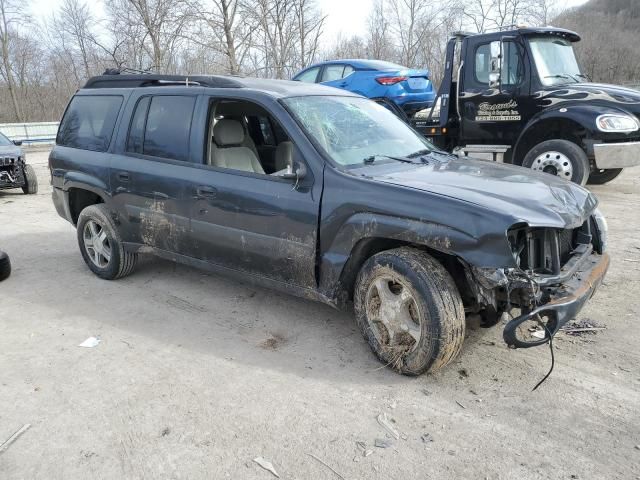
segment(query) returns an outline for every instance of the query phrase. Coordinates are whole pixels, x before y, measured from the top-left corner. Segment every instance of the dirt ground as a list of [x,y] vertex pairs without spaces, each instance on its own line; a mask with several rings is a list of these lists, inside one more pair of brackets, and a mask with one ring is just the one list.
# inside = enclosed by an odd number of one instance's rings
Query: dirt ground
[[[559,333],[555,341],[556,367],[551,377],[535,392],[530,391],[550,367],[548,347],[512,351],[502,342],[501,328],[469,330],[462,355],[441,373],[414,378],[402,377],[380,366],[357,331],[351,313],[337,312],[326,306],[256,288],[157,259],[145,259],[130,277],[112,282],[100,280],[86,268],[78,250],[74,228],[56,215],[51,201],[46,151],[27,154],[38,175],[41,190],[35,197],[12,191],[0,192],[0,247],[11,255],[13,275],[0,284],[0,444],[26,423],[32,426],[0,455],[0,479],[275,479],[252,459],[260,456],[272,463],[282,479],[640,479],[640,304],[640,169],[630,170],[610,185],[594,188],[610,226],[612,265],[604,286],[578,317],[607,327],[597,334],[574,337]],[[375,440],[389,438],[375,418],[385,412],[402,435],[387,448],[374,447]],[[99,336],[101,343],[95,348],[77,347],[89,336]]]

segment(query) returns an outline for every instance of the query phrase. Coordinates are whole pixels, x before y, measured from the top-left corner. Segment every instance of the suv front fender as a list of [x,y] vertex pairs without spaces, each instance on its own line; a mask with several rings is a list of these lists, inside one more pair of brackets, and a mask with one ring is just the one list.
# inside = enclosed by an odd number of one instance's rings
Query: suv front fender
[[[321,252],[320,261],[320,289],[329,296],[341,289],[341,282],[345,275],[352,274],[348,270],[359,269],[360,263],[372,253],[363,240],[375,239],[390,248],[394,248],[401,244],[420,245],[441,253],[459,258],[471,265],[496,265],[509,266],[514,260],[509,250],[506,236],[489,235],[481,238],[475,238],[467,233],[445,225],[429,222],[370,213],[359,213],[353,215],[343,224],[327,249]],[[482,260],[477,257],[481,254]]]

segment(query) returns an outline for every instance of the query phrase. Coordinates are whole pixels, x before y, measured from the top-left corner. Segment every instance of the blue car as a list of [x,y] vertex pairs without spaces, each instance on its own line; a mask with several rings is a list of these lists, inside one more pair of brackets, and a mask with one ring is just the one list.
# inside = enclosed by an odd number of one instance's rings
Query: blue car
[[383,103],[390,102],[399,107],[410,117],[416,112],[429,106],[433,103],[435,94],[428,70],[411,69],[397,64],[377,60],[355,59],[328,61],[312,65],[296,74],[292,80],[310,83],[318,83],[351,91]]

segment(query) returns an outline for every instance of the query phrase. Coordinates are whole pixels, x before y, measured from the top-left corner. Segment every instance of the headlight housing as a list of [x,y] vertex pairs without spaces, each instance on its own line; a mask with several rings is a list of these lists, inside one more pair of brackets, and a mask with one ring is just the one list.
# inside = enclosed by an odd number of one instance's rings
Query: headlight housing
[[429,115],[430,111],[430,108],[426,109],[424,109],[419,111],[414,114],[414,118],[417,119],[427,119]]
[[605,114],[597,117],[596,124],[598,129],[603,132],[615,132],[619,133],[630,132],[634,132],[640,130],[640,125],[635,117],[629,115],[619,114]]
[[597,236],[601,252],[602,253],[606,252],[608,241],[608,225],[606,220],[601,211],[597,208],[593,213],[593,217]]

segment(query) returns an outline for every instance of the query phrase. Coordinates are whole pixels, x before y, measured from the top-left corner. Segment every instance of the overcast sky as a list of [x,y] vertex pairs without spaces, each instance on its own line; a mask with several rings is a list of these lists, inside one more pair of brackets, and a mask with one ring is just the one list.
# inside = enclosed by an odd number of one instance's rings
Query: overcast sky
[[[366,18],[373,0],[317,0],[320,7],[328,17],[325,29],[326,36],[324,41],[331,43],[334,38],[341,33],[345,36],[364,33],[366,26]],[[45,17],[58,8],[63,0],[27,0],[31,5],[32,12],[37,17],[41,18]],[[584,3],[588,0],[565,0],[561,3],[567,7],[573,7]],[[98,2],[90,2],[98,8]],[[99,15],[99,9],[96,13]]]

